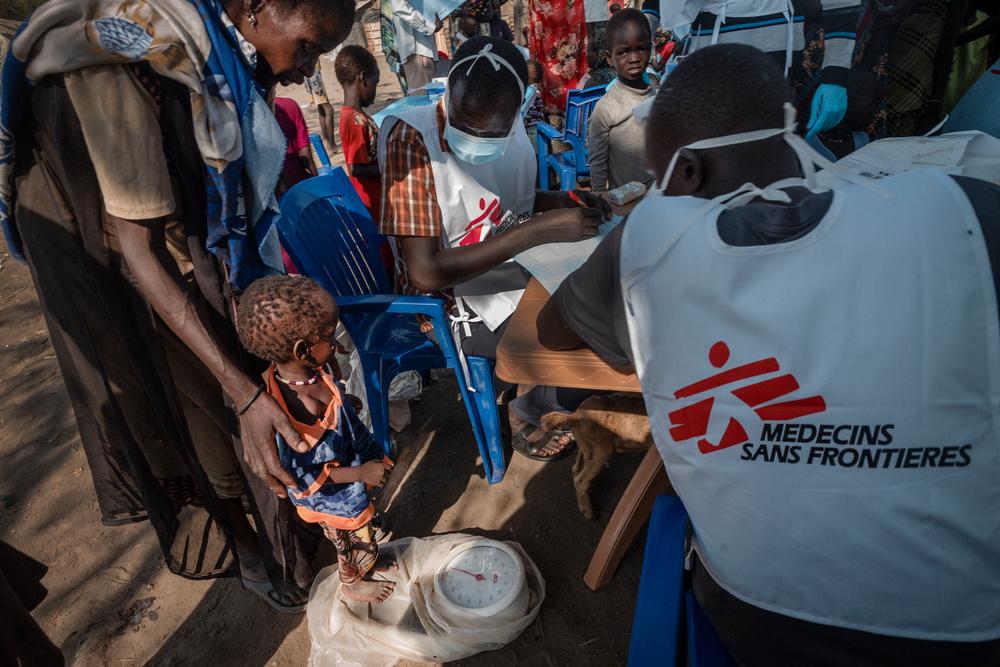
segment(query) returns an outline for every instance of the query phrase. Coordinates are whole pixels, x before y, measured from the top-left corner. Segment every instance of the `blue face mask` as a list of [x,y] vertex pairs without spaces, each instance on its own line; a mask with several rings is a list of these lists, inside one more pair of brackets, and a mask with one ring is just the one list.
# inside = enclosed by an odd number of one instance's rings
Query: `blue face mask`
[[452,126],[446,112],[446,122],[444,130],[444,137],[451,152],[459,159],[464,162],[475,165],[482,164],[497,160],[504,155],[513,134],[515,126],[512,126],[511,132],[505,137],[479,137],[471,135]]

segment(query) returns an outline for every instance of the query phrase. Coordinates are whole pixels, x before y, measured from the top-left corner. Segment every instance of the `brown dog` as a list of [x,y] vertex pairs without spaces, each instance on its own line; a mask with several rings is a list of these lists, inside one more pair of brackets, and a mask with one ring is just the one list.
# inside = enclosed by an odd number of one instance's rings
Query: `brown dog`
[[638,394],[610,394],[591,397],[583,402],[575,412],[569,414],[556,412],[545,414],[540,421],[546,431],[569,427],[578,446],[577,458],[573,468],[573,479],[579,509],[587,519],[592,519],[595,514],[589,492],[594,479],[615,452],[632,452],[646,450],[652,443],[650,426],[642,396]]

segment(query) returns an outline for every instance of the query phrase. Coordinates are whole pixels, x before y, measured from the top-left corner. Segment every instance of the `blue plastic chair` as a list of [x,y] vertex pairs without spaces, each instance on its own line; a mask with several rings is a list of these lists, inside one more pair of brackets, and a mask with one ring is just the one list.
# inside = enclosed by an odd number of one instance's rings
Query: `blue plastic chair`
[[[536,143],[538,166],[539,188],[543,190],[549,190],[549,168],[554,169],[558,175],[562,191],[576,188],[578,177],[589,176],[590,171],[588,159],[587,138],[589,119],[593,109],[597,102],[605,93],[607,86],[603,85],[580,90],[570,90],[567,94],[566,111],[564,128],[561,132],[545,122],[538,122],[537,127]],[[562,140],[572,145],[572,150],[555,154],[551,153],[552,140]]]
[[320,161],[320,165],[317,170],[317,175],[329,175],[332,171],[332,166],[324,144],[320,135],[314,133],[309,135],[310,142]]
[[979,130],[996,137],[1000,138],[1000,115],[997,111],[1000,100],[1000,59],[988,68],[958,102],[950,114],[942,130],[944,133],[968,130]]
[[[734,663],[726,651],[707,617],[696,601],[690,588],[685,586],[684,565],[688,516],[679,498],[671,495],[662,495],[657,498],[650,518],[639,590],[631,635],[628,663],[630,667],[660,666],[680,664],[695,667],[734,667]],[[686,656],[680,654],[682,629],[686,626]]]
[[[506,465],[499,427],[491,361],[478,357],[467,357],[472,392],[466,386],[442,298],[394,295],[379,254],[383,239],[344,171],[338,167],[327,175],[307,179],[293,186],[282,199],[282,214],[277,224],[280,240],[297,267],[328,290],[337,300],[341,319],[359,353],[375,437],[391,457],[388,410],[388,388],[393,377],[406,370],[454,369],[489,483],[502,481]],[[415,319],[419,313],[431,321],[438,344],[428,339]]]

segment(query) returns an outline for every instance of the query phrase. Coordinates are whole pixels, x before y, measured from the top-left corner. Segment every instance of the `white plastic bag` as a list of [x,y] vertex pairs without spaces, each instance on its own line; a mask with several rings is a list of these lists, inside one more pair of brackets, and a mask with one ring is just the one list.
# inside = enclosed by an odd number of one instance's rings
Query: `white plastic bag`
[[336,567],[332,566],[320,572],[312,588],[307,613],[311,644],[309,667],[388,667],[403,659],[422,662],[447,662],[462,659],[481,652],[500,648],[517,638],[535,619],[545,596],[545,584],[537,567],[517,543],[507,542],[522,558],[529,595],[528,607],[523,616],[512,621],[475,617],[464,620],[449,619],[440,610],[433,587],[434,573],[460,545],[482,538],[459,533],[422,538],[404,538],[380,546],[380,553],[394,554],[400,570],[386,573],[385,577],[397,581],[393,596],[379,605],[370,605],[342,599],[339,595],[340,582]]

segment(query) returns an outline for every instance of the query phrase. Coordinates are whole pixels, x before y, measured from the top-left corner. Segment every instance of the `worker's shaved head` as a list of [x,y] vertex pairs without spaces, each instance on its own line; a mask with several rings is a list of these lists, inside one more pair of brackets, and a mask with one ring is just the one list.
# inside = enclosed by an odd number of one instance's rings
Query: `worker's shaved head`
[[662,85],[656,98],[646,125],[648,160],[659,173],[663,171],[677,148],[700,140],[760,129],[779,128],[784,125],[783,104],[790,100],[790,90],[781,68],[771,56],[753,47],[737,44],[724,44],[700,49],[683,59]]
[[[467,39],[453,56],[453,66],[449,73],[448,81],[454,97],[460,97],[462,105],[466,110],[478,114],[489,114],[501,109],[509,115],[516,113],[522,99],[521,88],[527,86],[528,72],[524,57],[512,43],[498,38],[478,36]],[[514,72],[501,65],[495,66],[485,57],[457,65],[463,58],[478,55],[486,45],[496,55],[512,66]]]

